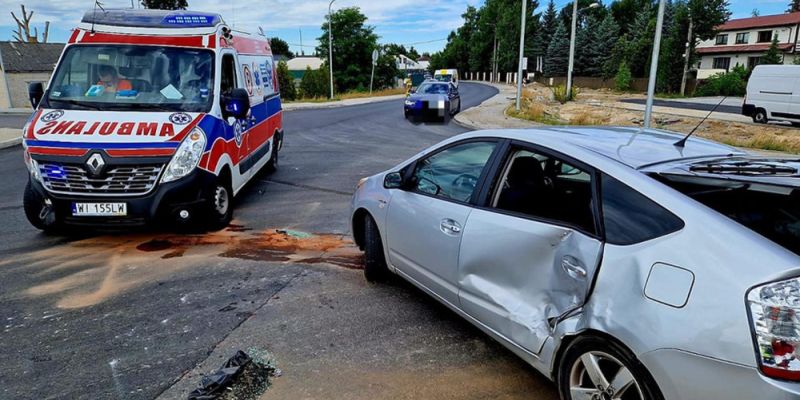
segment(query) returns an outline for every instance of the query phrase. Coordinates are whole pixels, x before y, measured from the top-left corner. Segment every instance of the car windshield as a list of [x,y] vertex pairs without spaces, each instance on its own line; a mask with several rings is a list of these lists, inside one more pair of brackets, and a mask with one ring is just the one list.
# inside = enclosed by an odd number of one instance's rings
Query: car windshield
[[211,108],[213,96],[213,55],[212,51],[165,47],[120,45],[72,46],[66,51],[50,85],[44,106],[48,108],[110,110],[148,110],[203,112]]
[[449,74],[445,75],[439,75],[437,74],[434,79],[441,82],[450,82],[452,79],[452,75]]
[[423,83],[418,87],[417,93],[424,94],[448,94],[449,88],[447,84],[441,84]]

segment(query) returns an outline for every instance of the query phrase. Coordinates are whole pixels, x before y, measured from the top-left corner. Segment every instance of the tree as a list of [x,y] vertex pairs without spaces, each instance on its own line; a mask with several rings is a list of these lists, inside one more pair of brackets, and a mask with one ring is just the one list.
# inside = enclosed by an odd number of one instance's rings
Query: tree
[[[30,26],[30,22],[33,16],[34,12],[27,13],[24,5],[20,5],[21,11],[21,19],[11,12],[12,17],[15,21],[17,25],[17,30],[13,31],[14,38],[17,42],[34,43],[39,43],[38,28],[34,28],[33,33],[31,35]],[[46,21],[41,42],[46,43],[48,39],[49,29],[49,21]]]
[[783,64],[783,56],[779,48],[779,43],[777,34],[775,35],[766,54],[760,59],[760,64],[772,65],[773,64]]
[[270,45],[273,55],[282,55],[288,58],[294,58],[294,54],[290,51],[289,45],[286,41],[278,37],[270,38]]
[[412,46],[411,46],[408,51],[406,55],[410,58],[415,61],[420,58],[420,55],[416,49]]
[[315,70],[313,70],[308,66],[301,80],[300,87],[302,98],[323,98],[329,96],[329,81],[327,64],[323,64],[322,68]]
[[544,64],[544,75],[549,77],[560,76],[565,76],[568,68],[569,48],[569,39],[566,27],[560,23],[557,28],[548,47],[547,53]]
[[616,67],[613,63],[614,55],[613,51],[616,44],[619,40],[619,28],[610,12],[604,18],[597,28],[593,46],[600,51],[597,55],[593,68],[597,69],[595,76],[600,76],[607,79],[613,77]]
[[756,8],[754,8],[751,12],[751,16],[754,17],[759,17],[760,15],[760,11]]
[[141,0],[141,5],[148,9],[175,10],[185,10],[188,6],[187,0]]
[[[731,15],[729,1],[727,0],[688,0],[688,6],[693,25],[694,37],[704,40],[708,40],[714,38],[718,32],[716,28],[721,25],[729,19]],[[694,40],[690,41],[694,47]]]
[[[378,37],[374,32],[374,27],[366,25],[367,18],[358,7],[350,7],[337,10],[330,16],[332,20],[334,84],[341,93],[351,90],[363,90],[368,87],[371,73],[372,51],[378,48]],[[324,59],[328,59],[328,35],[329,25],[326,21],[321,28],[322,34],[318,39],[319,45],[316,49],[320,57]]]
[[791,0],[789,7],[787,10],[787,12],[791,13],[792,12],[799,12],[800,10],[800,0]]
[[628,47],[625,51],[625,58],[629,66],[634,77],[646,77],[652,54],[653,38],[655,30],[655,20],[652,16],[652,11],[649,7],[640,10],[630,27],[630,41],[627,43]]
[[292,77],[287,64],[285,61],[280,61],[277,66],[276,72],[279,84],[280,92],[282,100],[295,100],[297,97],[297,92],[293,77]]

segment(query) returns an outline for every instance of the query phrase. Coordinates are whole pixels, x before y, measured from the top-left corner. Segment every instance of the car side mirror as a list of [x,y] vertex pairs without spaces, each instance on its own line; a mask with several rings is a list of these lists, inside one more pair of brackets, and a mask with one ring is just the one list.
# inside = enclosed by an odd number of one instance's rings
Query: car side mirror
[[44,95],[44,88],[42,82],[33,82],[28,85],[29,100],[33,108],[36,109]]
[[384,188],[389,189],[398,189],[403,188],[404,184],[404,180],[402,174],[399,172],[393,172],[386,175],[384,181]]
[[246,117],[250,109],[249,95],[245,89],[241,88],[236,88],[228,95],[222,95],[222,101],[223,117],[231,116],[237,119],[242,119]]

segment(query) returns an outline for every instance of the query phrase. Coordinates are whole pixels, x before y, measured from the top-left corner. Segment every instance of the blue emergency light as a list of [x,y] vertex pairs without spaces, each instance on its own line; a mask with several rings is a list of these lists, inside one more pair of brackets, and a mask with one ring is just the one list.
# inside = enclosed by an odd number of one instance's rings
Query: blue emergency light
[[212,13],[194,12],[190,11],[152,10],[110,9],[104,10],[90,10],[85,13],[82,22],[91,24],[116,26],[137,27],[162,28],[185,28],[214,27],[224,22],[220,15]]
[[45,174],[48,178],[53,179],[66,179],[66,174],[62,167],[55,165],[49,165],[45,167]]

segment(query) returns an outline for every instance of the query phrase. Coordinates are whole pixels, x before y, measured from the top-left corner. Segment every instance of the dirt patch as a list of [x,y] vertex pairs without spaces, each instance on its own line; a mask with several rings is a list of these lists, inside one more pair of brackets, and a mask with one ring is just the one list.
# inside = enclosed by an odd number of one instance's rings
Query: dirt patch
[[352,241],[343,235],[317,234],[274,229],[255,233],[244,226],[234,226],[230,229],[203,235],[167,235],[154,237],[145,235],[101,236],[29,253],[11,260],[16,264],[25,265],[33,276],[38,278],[38,284],[25,290],[25,296],[56,296],[55,305],[60,308],[71,309],[92,306],[139,286],[165,279],[182,270],[192,268],[200,258],[221,257],[269,262],[288,263],[326,264],[353,269],[363,268],[363,256]]

